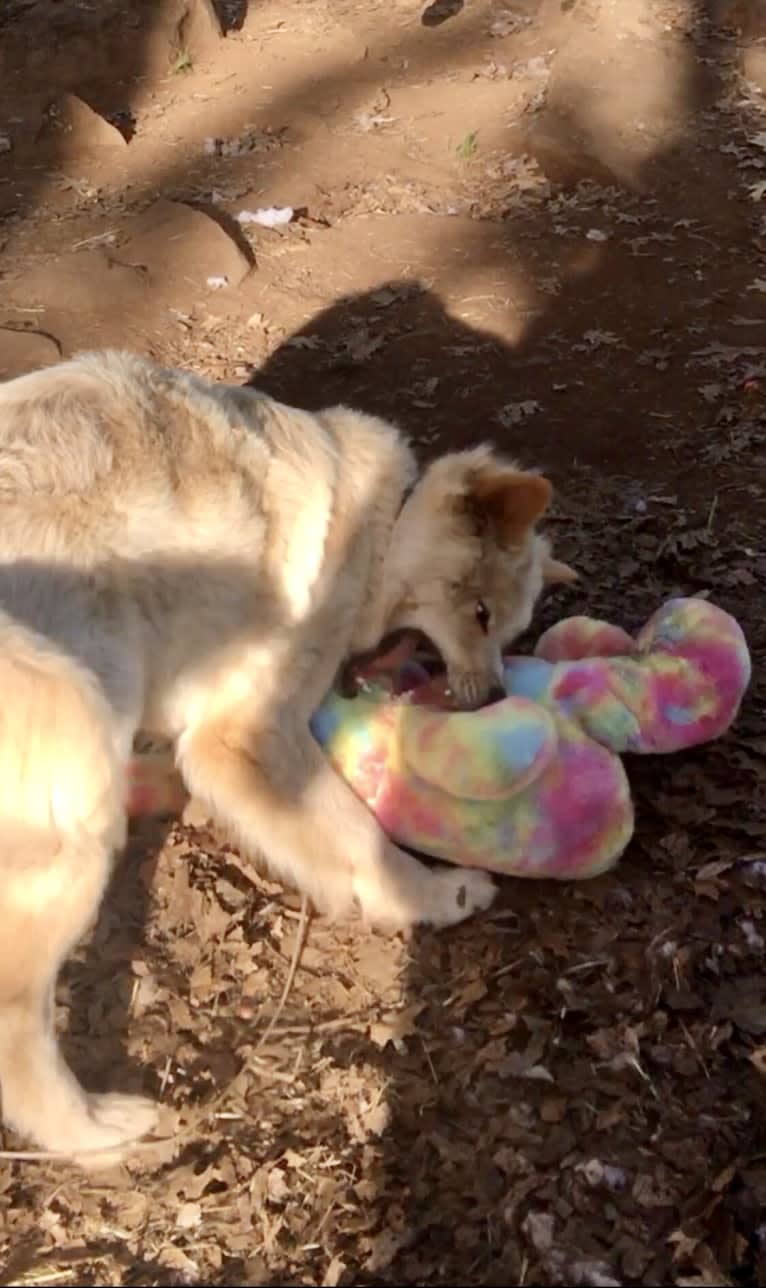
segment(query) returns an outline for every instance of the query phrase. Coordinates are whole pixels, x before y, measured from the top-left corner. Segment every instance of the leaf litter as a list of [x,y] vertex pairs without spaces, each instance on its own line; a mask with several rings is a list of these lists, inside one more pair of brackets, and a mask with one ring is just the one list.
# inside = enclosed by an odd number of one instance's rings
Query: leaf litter
[[[551,339],[548,386],[561,395],[631,357],[657,381],[659,414],[673,421],[674,395],[688,379],[698,411],[694,439],[677,436],[680,477],[693,457],[707,468],[706,488],[690,499],[674,477],[658,488],[567,464],[566,485],[551,523],[560,553],[578,567],[586,584],[544,604],[535,634],[565,612],[591,611],[637,629],[664,596],[707,593],[741,618],[756,662],[754,683],[736,727],[725,740],[682,757],[627,762],[639,817],[636,837],[616,874],[566,890],[516,883],[487,917],[444,937],[421,931],[406,942],[312,919],[303,942],[301,912],[200,819],[174,824],[163,839],[137,829],[101,923],[67,969],[57,1000],[69,1056],[89,1077],[108,1084],[128,1066],[167,1107],[169,1143],[96,1180],[49,1164],[0,1163],[0,1283],[402,1283],[710,1284],[766,1282],[766,1211],[763,941],[766,936],[766,732],[763,479],[764,425],[757,384],[766,356],[762,345],[736,343],[712,286],[688,285],[707,268],[706,220],[664,219],[652,201],[588,179],[559,187],[528,153],[492,152],[483,135],[471,167],[484,164],[486,183],[458,176],[455,190],[435,190],[418,175],[369,174],[334,195],[336,217],[461,213],[476,221],[533,211],[536,237],[548,218],[554,255],[624,249],[631,261],[667,255],[668,273],[684,271],[690,313],[681,340],[670,327],[639,340],[616,315]],[[286,342],[328,372],[364,373],[396,343],[401,292],[379,287],[363,320],[350,315],[333,338],[299,333]],[[762,128],[732,128],[723,147],[740,175],[739,195],[756,222],[764,198]],[[494,407],[504,433],[541,434],[554,401],[510,382],[498,384]],[[222,167],[282,148],[288,136],[253,127],[204,148]],[[765,263],[756,247],[730,318],[754,328]],[[383,134],[399,125],[382,88],[350,119],[361,136]],[[528,14],[502,8],[486,19],[494,48],[531,34]],[[449,398],[448,373],[413,368],[410,390],[426,410]],[[547,84],[548,63],[524,46],[506,65]],[[556,294],[565,275],[542,262],[538,279]],[[475,360],[478,347],[451,345],[446,354]],[[743,89],[720,112],[741,112]]]

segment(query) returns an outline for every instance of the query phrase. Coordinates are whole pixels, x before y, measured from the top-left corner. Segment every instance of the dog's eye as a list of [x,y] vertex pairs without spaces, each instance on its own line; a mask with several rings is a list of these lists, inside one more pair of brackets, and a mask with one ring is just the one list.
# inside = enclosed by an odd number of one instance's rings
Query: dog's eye
[[486,634],[488,633],[491,617],[491,613],[486,604],[482,601],[478,601],[475,608],[475,614],[476,620],[482,631]]

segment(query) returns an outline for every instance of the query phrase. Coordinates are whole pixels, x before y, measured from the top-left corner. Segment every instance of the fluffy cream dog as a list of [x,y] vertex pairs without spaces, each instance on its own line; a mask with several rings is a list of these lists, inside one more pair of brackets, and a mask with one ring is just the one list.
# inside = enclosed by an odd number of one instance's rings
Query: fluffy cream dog
[[440,458],[418,478],[410,449],[392,426],[342,407],[307,415],[249,389],[215,385],[120,352],[91,354],[0,385],[0,1082],[4,1120],[43,1147],[88,1161],[87,1151],[117,1148],[151,1128],[156,1110],[143,1098],[86,1094],[61,1058],[52,1023],[53,988],[62,961],[95,917],[125,828],[124,773],[137,729],[172,737],[185,785],[248,848],[332,915],[356,908],[370,924],[448,926],[489,905],[495,888],[482,872],[426,867],[387,841],[370,812],[333,772],[309,733],[308,720],[347,657],[374,648],[388,631],[408,625],[422,629],[443,653],[454,692],[466,706],[484,700],[498,679],[501,646],[526,627],[545,577],[567,578],[533,528],[550,498],[550,484],[480,449]]

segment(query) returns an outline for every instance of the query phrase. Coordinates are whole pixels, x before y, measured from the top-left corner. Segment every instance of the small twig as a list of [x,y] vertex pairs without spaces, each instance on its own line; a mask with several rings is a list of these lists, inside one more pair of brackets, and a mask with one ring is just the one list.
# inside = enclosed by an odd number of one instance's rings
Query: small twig
[[526,955],[522,957],[517,958],[494,971],[490,977],[493,981],[499,979],[516,970],[526,959]]
[[232,1080],[201,1111],[194,1121],[167,1138],[162,1138],[137,1144],[134,1148],[144,1150],[163,1143],[167,1140],[179,1140],[191,1134],[205,1118],[215,1114],[228,1095],[232,1084],[251,1066],[253,1060],[265,1045],[272,1034],[285,1006],[294,982],[305,940],[308,923],[308,898],[304,895],[301,902],[300,917],[293,951],[283,989],[272,1017],[259,1037],[254,1048]]
[[428,1049],[425,1038],[421,1036],[421,1042],[426,1059],[428,1062],[428,1066],[431,1071],[431,1077],[433,1078],[435,1087],[439,1087],[439,1076],[436,1071],[433,1060],[431,1058],[431,1053]]
[[82,239],[72,244],[71,250],[76,250],[91,245],[97,245],[102,242],[108,242],[114,238],[115,234],[114,229],[109,231],[93,235]]
[[362,1013],[356,1013],[346,1017],[338,1017],[334,1019],[311,1024],[285,1025],[273,1031],[278,1036],[282,1037],[291,1036],[308,1036],[341,1030],[349,1027],[353,1020],[362,1018]]
[[256,1045],[256,1052],[263,1046],[271,1035],[281,1015],[293,985],[305,941],[308,922],[308,898],[303,894],[299,915],[299,923],[297,928],[295,944],[284,986],[275,1011]]
[[594,959],[579,963],[565,969],[562,973],[565,977],[571,975],[597,967],[609,965],[611,960],[605,957],[600,959]]
[[295,1071],[287,1072],[273,1068],[269,1063],[256,1054],[251,1054],[249,1058],[249,1065],[264,1066],[264,1072],[268,1078],[289,1085],[293,1083],[295,1079]]
[[627,1057],[626,1064],[635,1070],[648,1086],[655,1099],[658,1100],[659,1096],[653,1083],[651,1078],[642,1067],[637,1057],[630,1055]]
[[718,503],[718,493],[715,493],[709,511],[705,530],[708,535],[711,531]]
[[55,1269],[47,1269],[42,1267],[38,1270],[31,1270],[15,1281],[17,1288],[26,1288],[26,1286],[56,1284],[72,1282],[76,1275],[76,1268],[72,1266],[67,1268]]
[[710,1073],[706,1063],[697,1043],[684,1021],[679,1016],[680,1025],[687,1040],[687,1042],[698,1061],[706,1079],[710,1080]]
[[172,1056],[168,1054],[163,1071],[161,1079],[159,1095],[161,1098],[165,1091],[172,1067]]

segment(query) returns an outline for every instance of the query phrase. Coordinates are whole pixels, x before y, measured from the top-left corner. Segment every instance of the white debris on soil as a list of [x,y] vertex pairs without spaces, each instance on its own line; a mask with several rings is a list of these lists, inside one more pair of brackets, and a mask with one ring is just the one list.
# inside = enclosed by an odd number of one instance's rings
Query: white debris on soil
[[292,207],[278,208],[274,206],[253,211],[244,209],[237,214],[236,219],[241,225],[256,224],[269,228],[281,226],[290,223],[294,216],[294,211]]

